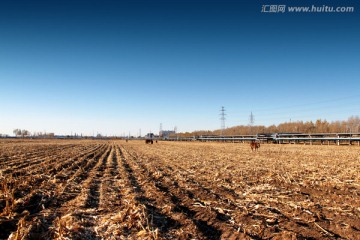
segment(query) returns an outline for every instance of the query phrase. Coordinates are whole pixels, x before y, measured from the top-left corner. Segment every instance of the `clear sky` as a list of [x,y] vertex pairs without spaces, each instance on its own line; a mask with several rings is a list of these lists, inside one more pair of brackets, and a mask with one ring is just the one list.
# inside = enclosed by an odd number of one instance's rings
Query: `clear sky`
[[[246,0],[151,0],[43,0],[1,0],[0,5],[0,133],[9,134],[16,128],[26,129],[32,132],[53,132],[57,134],[81,133],[85,135],[100,133],[106,135],[137,135],[141,129],[142,136],[150,131],[158,132],[161,122],[164,130],[177,128],[179,132],[199,130],[214,130],[220,128],[220,110],[223,105],[226,110],[226,126],[247,125],[251,111],[255,118],[255,125],[270,125],[288,121],[325,119],[329,121],[344,120],[353,115],[359,115],[360,89],[360,2],[356,0],[333,1],[329,0]],[[292,13],[287,11],[276,13],[265,12],[274,4],[290,6],[346,6],[354,7],[354,13]]]

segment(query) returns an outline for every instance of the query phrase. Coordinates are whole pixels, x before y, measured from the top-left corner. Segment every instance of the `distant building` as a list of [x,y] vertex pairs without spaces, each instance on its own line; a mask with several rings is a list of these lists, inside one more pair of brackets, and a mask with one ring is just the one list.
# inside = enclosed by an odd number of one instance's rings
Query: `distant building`
[[167,138],[171,135],[177,133],[173,130],[161,130],[159,133],[159,137],[163,138]]

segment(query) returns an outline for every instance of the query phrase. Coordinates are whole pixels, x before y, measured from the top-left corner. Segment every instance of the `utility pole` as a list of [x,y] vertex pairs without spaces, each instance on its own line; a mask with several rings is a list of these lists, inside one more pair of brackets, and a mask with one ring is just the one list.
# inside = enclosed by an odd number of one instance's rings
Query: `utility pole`
[[218,114],[222,117],[220,117],[221,123],[221,136],[223,136],[223,133],[225,129],[225,119],[226,121],[225,114],[226,116],[225,111],[224,105],[223,107],[222,105],[220,112],[222,113]]

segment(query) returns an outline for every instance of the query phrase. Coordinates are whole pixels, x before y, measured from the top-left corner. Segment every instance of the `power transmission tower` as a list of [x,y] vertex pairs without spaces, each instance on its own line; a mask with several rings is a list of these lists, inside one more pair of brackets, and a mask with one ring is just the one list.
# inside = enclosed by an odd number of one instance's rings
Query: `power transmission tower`
[[250,134],[252,134],[252,126],[254,125],[255,119],[253,114],[252,111],[249,117],[249,122],[250,130]]
[[159,136],[162,135],[162,123],[160,123],[159,134]]
[[221,124],[221,135],[222,137],[225,127],[225,119],[226,121],[225,114],[226,116],[225,111],[225,109],[222,105],[220,112],[221,112],[220,114],[221,118],[220,116]]
[[249,117],[249,125],[251,126],[255,125],[254,124],[255,119],[253,114],[252,111]]

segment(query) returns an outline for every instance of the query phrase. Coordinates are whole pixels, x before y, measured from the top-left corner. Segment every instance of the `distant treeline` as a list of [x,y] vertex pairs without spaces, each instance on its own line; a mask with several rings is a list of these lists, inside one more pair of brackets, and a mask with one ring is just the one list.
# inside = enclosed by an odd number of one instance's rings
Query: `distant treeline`
[[198,131],[182,133],[178,133],[176,136],[182,137],[186,137],[206,135],[222,135],[226,136],[241,135],[251,135],[259,133],[277,133],[281,132],[294,133],[349,133],[360,132],[360,120],[359,116],[350,116],[347,120],[341,121],[337,121],[329,122],[325,120],[319,119],[314,122],[312,121],[305,121],[307,122],[300,121],[280,123],[279,125],[272,125],[267,127],[259,125],[250,126],[250,125],[245,126],[243,125],[226,128],[223,132],[219,129],[220,130],[208,131]]

